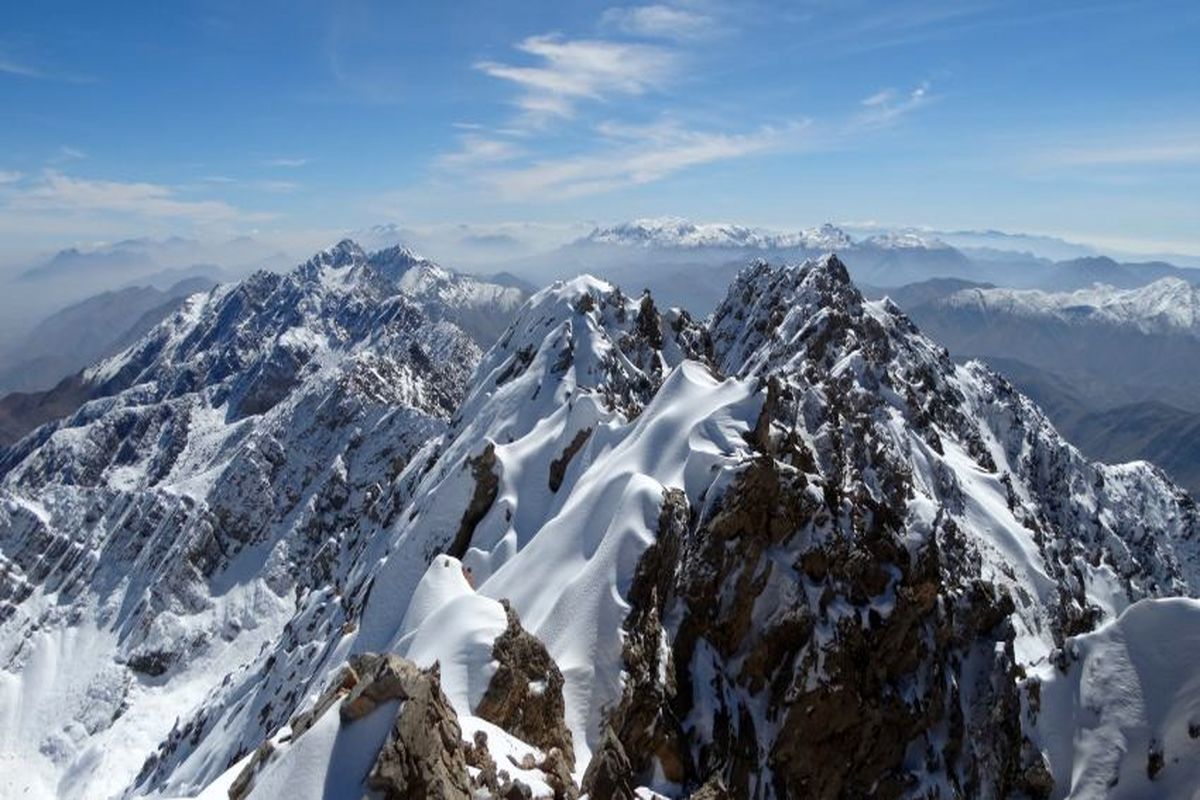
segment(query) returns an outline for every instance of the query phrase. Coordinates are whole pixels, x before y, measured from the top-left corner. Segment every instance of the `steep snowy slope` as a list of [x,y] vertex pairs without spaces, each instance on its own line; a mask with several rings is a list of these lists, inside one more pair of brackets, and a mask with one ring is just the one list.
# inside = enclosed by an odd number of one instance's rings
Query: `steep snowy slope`
[[980,358],[1001,372],[1042,407],[1058,430],[1090,457],[1108,461],[1144,459],[1161,466],[1195,495],[1200,489],[1200,454],[1195,433],[1200,421],[1200,329],[1197,325],[1200,297],[1189,283],[1168,277],[1145,287],[1127,290],[1101,286],[1062,294],[930,282],[886,291],[923,330],[959,359]]
[[0,455],[0,706],[2,760],[18,769],[2,769],[4,795],[102,797],[119,791],[134,778],[148,753],[221,677],[276,641],[300,597],[328,590],[340,564],[400,512],[390,481],[426,441],[444,431],[480,351],[465,333],[449,321],[434,321],[425,309],[439,304],[449,315],[467,303],[487,304],[477,283],[436,271],[396,250],[369,256],[345,241],[286,275],[265,272],[196,298],[130,349],[86,372],[94,397],[70,418],[44,427]]
[[[164,290],[150,285],[127,287],[98,294],[55,312],[41,321],[26,334],[0,347],[0,393],[43,391],[98,360],[118,352],[143,335],[172,312],[190,295],[210,290],[216,282],[202,276],[182,280]],[[0,438],[0,443],[6,444],[13,440]]]
[[[251,796],[315,796],[313,785],[410,793],[437,780],[448,798],[492,791],[518,776],[540,795],[630,797],[638,785],[675,797],[703,786],[739,797],[924,796],[1042,796],[1068,782],[1075,762],[1039,733],[1031,699],[1075,637],[1119,616],[1141,598],[1197,592],[1198,513],[1188,497],[1149,465],[1092,465],[1061,439],[1033,405],[981,365],[957,366],[892,304],[865,302],[833,258],[784,269],[760,264],[741,273],[707,327],[584,277],[536,295],[481,363],[449,430],[396,481],[411,502],[390,532],[369,546],[326,595],[311,594],[276,647],[211,694],[142,771],[140,790],[182,792],[236,779]],[[526,675],[511,664],[512,642],[519,640],[543,667]],[[418,718],[445,731],[437,740],[412,736]],[[365,766],[349,754],[368,739],[379,754]],[[380,661],[370,653],[391,653],[409,661]],[[529,707],[537,725],[512,709]]]
[[374,253],[369,257],[370,269],[380,274],[398,289],[421,305],[434,320],[447,319],[468,333],[482,349],[490,347],[505,328],[512,315],[525,299],[526,295],[522,289],[451,271],[414,253],[406,247],[397,245]]
[[1194,797],[1200,782],[1200,677],[1194,657],[1200,647],[1200,602],[1179,598],[1135,603],[1112,623],[1069,641],[1059,668],[1043,667],[1036,711],[1035,742],[1046,751],[1055,775],[1062,777],[1052,797],[1101,798]]

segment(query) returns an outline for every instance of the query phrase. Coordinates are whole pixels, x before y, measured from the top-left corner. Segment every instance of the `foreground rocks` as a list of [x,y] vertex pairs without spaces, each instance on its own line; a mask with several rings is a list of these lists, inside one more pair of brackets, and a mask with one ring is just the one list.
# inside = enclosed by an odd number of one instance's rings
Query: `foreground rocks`
[[470,796],[470,783],[457,715],[442,692],[437,665],[423,671],[410,662],[395,655],[377,657],[363,656],[358,661],[366,676],[341,707],[342,722],[351,721],[368,713],[382,703],[398,699],[401,704],[388,737],[367,778],[368,787],[381,793],[386,800],[464,800]]
[[[469,798],[532,798],[530,787],[510,774],[509,769],[537,770],[556,800],[575,800],[580,792],[572,777],[574,758],[571,735],[564,722],[563,675],[540,641],[522,628],[516,612],[505,602],[509,625],[495,643],[493,653],[499,665],[475,713],[544,753],[539,759],[529,754],[522,763],[498,763],[489,749],[487,733],[477,730],[470,743],[464,742],[458,715],[441,688],[439,665],[423,669],[396,654],[359,653],[337,672],[311,708],[296,715],[291,722],[291,734],[279,741],[284,745],[300,738],[336,706],[342,726],[352,725],[391,703],[398,707],[387,736],[365,780],[365,787],[387,800],[465,800]],[[256,750],[229,790],[230,800],[242,800],[252,796],[258,774],[280,756],[280,748],[269,739]]]

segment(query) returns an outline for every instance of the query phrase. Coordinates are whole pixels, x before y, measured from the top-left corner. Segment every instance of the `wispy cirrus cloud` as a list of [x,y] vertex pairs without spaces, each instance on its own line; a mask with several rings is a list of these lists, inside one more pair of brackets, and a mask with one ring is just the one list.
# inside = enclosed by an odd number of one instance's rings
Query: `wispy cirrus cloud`
[[663,86],[677,67],[677,57],[670,50],[654,45],[595,39],[568,39],[556,33],[526,37],[516,46],[517,50],[531,57],[533,64],[516,64],[487,60],[475,62],[475,68],[490,76],[516,84],[521,90],[515,102],[526,113],[540,118],[573,116],[577,103],[585,99],[600,100],[615,96],[635,96]]
[[64,145],[59,147],[55,155],[48,159],[48,163],[55,164],[59,164],[67,162],[82,160],[87,158],[87,153],[80,148]]
[[717,20],[709,14],[692,9],[664,4],[645,5],[608,8],[601,17],[602,26],[631,36],[681,40],[705,38],[715,33],[717,29]]
[[310,163],[310,159],[305,157],[276,157],[267,159],[262,162],[264,166],[284,168],[296,168],[305,166]]
[[705,50],[696,42],[721,28],[716,12],[704,1],[665,2],[609,8],[598,19],[604,38],[573,38],[557,33],[528,36],[514,46],[526,59],[476,61],[474,68],[515,88],[513,101],[524,115],[504,126],[456,123],[458,148],[434,158],[435,171],[453,174],[455,187],[473,186],[500,200],[564,199],[651,183],[696,167],[792,148],[811,149],[887,126],[932,101],[927,82],[903,93],[891,88],[877,93],[840,118],[816,124],[792,114],[790,121],[755,126],[750,121],[736,127],[721,124],[702,101],[681,115],[654,96],[641,103],[607,101],[657,94],[666,102],[676,84],[693,78],[706,61]]
[[42,71],[28,65],[0,56],[0,73],[22,77],[40,79],[46,77]]
[[1200,164],[1200,137],[1187,140],[1159,141],[1141,141],[1134,143],[1125,143],[1053,149],[1040,155],[1039,160],[1046,165],[1071,166],[1139,166],[1188,164]]
[[891,88],[881,90],[861,101],[861,111],[855,118],[852,124],[861,127],[880,127],[888,125],[909,114],[927,105],[932,101],[931,84],[926,80],[907,92],[903,93]]
[[483,164],[495,163],[510,160],[521,155],[523,151],[510,141],[479,133],[469,133],[458,136],[459,146],[457,150],[438,156],[434,163],[440,167],[454,169]]
[[474,178],[504,198],[514,200],[537,198],[572,198],[653,182],[690,168],[750,156],[797,145],[807,122],[796,122],[781,126],[768,126],[737,133],[691,129],[674,122],[664,122],[650,125],[603,124],[597,128],[603,143],[589,152],[555,158],[545,158],[515,166],[503,166],[477,172]]

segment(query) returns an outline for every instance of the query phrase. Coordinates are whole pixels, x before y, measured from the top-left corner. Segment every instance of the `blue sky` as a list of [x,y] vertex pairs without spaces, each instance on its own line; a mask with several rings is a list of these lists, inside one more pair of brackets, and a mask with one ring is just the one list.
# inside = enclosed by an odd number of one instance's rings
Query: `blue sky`
[[591,2],[265,2],[75,3],[6,3],[0,13],[0,231],[7,254],[137,235],[219,237],[248,233],[287,239],[390,221],[410,226],[470,224],[484,231],[525,222],[530,230],[667,214],[784,228],[808,227],[827,220],[1050,233],[1123,250],[1200,252],[1200,4],[1189,2],[730,2],[695,0],[638,5]]

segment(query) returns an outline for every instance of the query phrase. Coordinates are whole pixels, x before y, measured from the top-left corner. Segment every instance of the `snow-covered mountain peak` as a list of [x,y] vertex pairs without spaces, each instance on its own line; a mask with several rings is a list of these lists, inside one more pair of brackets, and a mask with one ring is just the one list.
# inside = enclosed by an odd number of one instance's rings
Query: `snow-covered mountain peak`
[[410,269],[417,266],[426,266],[435,267],[441,272],[448,275],[448,271],[442,269],[432,262],[417,253],[406,245],[398,244],[391,247],[385,248],[371,254],[367,262],[378,270],[393,272],[398,276]]
[[[526,398],[525,402],[558,404],[581,391],[600,395],[609,407],[633,415],[652,397],[667,371],[685,358],[705,357],[707,336],[685,311],[672,310],[661,313],[648,292],[634,298],[595,276],[583,275],[567,281],[558,281],[533,295],[515,315],[512,324],[481,360],[474,381],[475,387],[457,418],[470,420],[479,415],[483,404],[495,404],[493,395],[501,391]],[[511,382],[522,388],[503,388]]]
[[866,246],[892,250],[948,250],[950,246],[936,237],[910,230],[890,231],[870,236],[863,240],[862,244]]
[[710,326],[717,366],[727,374],[755,374],[765,366],[764,359],[776,357],[771,347],[784,345],[784,332],[798,327],[818,325],[834,313],[852,311],[861,306],[863,298],[851,280],[844,264],[836,255],[831,254],[797,264],[779,267],[760,260],[740,272],[731,286],[725,300],[715,309]]
[[327,269],[338,270],[361,264],[366,261],[366,252],[354,241],[348,238],[341,240],[332,246],[317,253],[298,269],[300,273],[315,276]]

